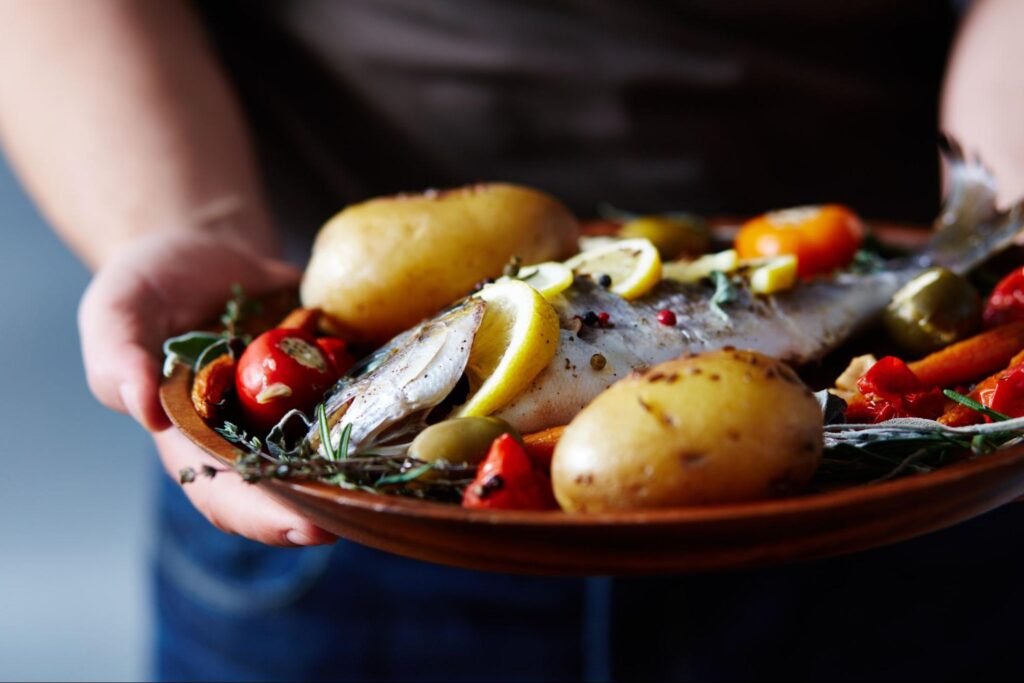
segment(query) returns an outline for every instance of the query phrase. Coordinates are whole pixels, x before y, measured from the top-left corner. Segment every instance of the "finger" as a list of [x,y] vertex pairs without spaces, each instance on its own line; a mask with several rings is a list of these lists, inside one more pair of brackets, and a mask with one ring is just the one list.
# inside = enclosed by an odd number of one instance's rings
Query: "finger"
[[[155,294],[147,289],[146,284],[120,271],[107,271],[99,274],[88,287],[81,301],[78,318],[84,364],[89,387],[98,400],[110,409],[129,414],[147,429],[153,431],[164,429],[170,424],[159,402],[159,363],[147,348],[165,334]],[[140,311],[145,312],[146,320],[141,319]]]
[[[240,535],[251,540],[274,546],[308,546],[334,543],[337,538],[272,498],[259,487],[246,483],[233,472],[218,474],[213,480],[201,476],[183,488],[192,503],[210,522],[223,531]],[[204,464],[214,464],[212,458],[203,453],[176,430],[168,430],[155,436],[164,464],[170,475],[177,478],[181,469],[188,467],[196,468]]]

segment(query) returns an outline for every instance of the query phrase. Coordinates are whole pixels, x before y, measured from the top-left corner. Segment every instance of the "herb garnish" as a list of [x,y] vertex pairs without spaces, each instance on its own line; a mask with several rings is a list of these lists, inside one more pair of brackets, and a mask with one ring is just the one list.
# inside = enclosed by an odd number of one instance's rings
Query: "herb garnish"
[[723,271],[713,270],[709,275],[715,287],[715,290],[711,298],[710,303],[711,309],[726,320],[730,319],[727,313],[721,306],[734,302],[738,299],[738,292],[729,277]]

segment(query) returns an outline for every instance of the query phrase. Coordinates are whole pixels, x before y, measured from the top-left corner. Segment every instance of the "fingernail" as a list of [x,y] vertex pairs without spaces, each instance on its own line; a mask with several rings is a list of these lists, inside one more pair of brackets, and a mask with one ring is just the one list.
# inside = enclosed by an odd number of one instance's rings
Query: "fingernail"
[[289,543],[299,546],[304,546],[313,545],[314,543],[313,539],[301,532],[295,529],[290,529],[286,534],[286,538]]
[[119,392],[122,403],[127,413],[136,420],[141,422],[141,412],[137,393],[129,383],[123,383],[119,388]]

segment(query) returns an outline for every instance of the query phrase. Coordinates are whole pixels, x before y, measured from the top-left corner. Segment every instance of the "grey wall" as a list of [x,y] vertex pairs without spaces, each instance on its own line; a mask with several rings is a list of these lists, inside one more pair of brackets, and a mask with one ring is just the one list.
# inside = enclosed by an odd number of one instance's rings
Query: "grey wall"
[[75,321],[76,305],[89,275],[45,225],[0,158],[0,376],[0,675],[0,680],[118,680],[143,678],[146,674],[149,633],[145,557],[148,510],[146,501],[153,475],[144,433],[125,417],[106,412],[89,394],[81,367]]

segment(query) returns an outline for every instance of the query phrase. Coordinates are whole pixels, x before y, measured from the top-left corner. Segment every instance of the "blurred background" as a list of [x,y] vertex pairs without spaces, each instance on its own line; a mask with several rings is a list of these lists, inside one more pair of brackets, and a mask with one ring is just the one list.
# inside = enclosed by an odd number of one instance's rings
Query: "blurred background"
[[90,276],[46,226],[0,156],[0,220],[5,238],[0,254],[0,328],[2,452],[5,469],[0,478],[0,625],[0,680],[140,680],[146,675],[149,619],[145,571],[149,506],[144,503],[155,477],[146,435],[127,418],[105,410],[89,394],[81,365],[75,321],[77,302]]

